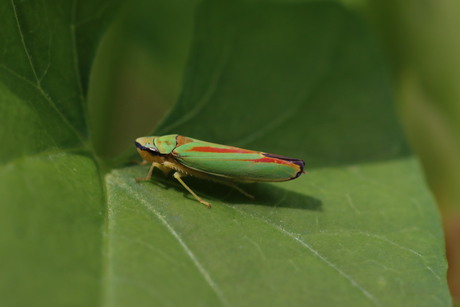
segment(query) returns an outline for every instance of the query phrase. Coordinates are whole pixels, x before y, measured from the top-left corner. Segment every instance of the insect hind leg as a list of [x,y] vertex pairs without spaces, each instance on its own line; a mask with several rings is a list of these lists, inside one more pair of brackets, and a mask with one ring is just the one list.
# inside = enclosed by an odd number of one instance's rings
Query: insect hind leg
[[204,205],[209,208],[211,208],[211,204],[201,199],[198,195],[194,193],[192,189],[182,180],[182,176],[179,172],[175,172],[173,175],[173,177],[179,181],[182,185],[184,187],[195,197],[195,199]]
[[255,197],[251,194],[248,193],[244,190],[238,186],[234,183],[233,182],[219,181],[219,183],[221,183],[230,187],[233,188],[238,191],[242,194],[251,199],[255,199]]

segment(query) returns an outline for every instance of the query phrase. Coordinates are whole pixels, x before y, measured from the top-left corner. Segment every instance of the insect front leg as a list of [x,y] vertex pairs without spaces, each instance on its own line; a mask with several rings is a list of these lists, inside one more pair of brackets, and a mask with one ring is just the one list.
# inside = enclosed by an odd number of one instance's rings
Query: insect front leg
[[175,172],[173,176],[183,185],[195,198],[197,200],[204,205],[209,208],[211,208],[211,204],[203,200],[191,190],[192,189],[188,187],[182,179],[181,177],[182,177],[181,173],[177,172]]
[[135,178],[136,182],[145,181],[146,181],[150,180],[152,176],[153,170],[155,167],[159,168],[163,170],[164,167],[159,163],[157,162],[153,162],[146,177]]

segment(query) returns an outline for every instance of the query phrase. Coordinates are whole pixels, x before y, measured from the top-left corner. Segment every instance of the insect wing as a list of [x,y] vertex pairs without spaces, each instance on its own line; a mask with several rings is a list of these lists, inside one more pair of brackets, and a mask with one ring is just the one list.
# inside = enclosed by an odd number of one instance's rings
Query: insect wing
[[304,164],[302,160],[294,159],[281,156],[254,151],[223,145],[196,140],[176,147],[172,153],[175,159],[182,165],[200,172],[233,180],[248,181],[284,181],[296,178],[303,172]]

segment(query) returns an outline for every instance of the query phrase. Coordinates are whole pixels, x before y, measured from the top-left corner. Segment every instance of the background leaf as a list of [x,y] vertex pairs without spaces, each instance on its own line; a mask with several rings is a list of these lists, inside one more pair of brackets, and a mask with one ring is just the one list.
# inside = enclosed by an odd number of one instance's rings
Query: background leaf
[[97,53],[91,76],[91,83],[88,99],[91,116],[91,136],[96,152],[105,159],[113,159],[129,148],[132,154],[133,139],[151,129],[162,117],[165,112],[176,102],[181,89],[183,72],[188,54],[193,28],[194,10],[198,0],[183,1],[179,0],[160,1],[136,0],[125,4],[122,16],[109,29]]
[[277,147],[286,154],[302,157],[315,168],[326,165],[406,156],[408,151],[394,116],[391,103],[392,92],[381,54],[362,23],[346,13],[336,5],[254,5],[227,7],[228,12],[217,14],[212,10],[220,10],[221,4],[207,6],[199,15],[196,36],[182,96],[171,115],[159,127],[155,133],[162,134],[176,132],[206,139],[269,151]]
[[89,71],[99,37],[113,10],[112,5],[80,2],[61,4],[4,3],[0,9],[2,35],[8,43],[0,57],[0,93],[1,99],[0,130],[7,149],[1,151],[0,184],[0,238],[1,242],[0,295],[3,306],[68,306],[181,306],[283,306],[442,306],[451,305],[445,278],[446,266],[438,214],[421,176],[418,163],[407,147],[393,112],[391,82],[383,55],[366,24],[337,3],[295,3],[205,2],[199,6],[181,97],[169,115],[158,126],[154,134],[179,133],[198,138],[306,159],[308,174],[287,183],[247,185],[243,188],[257,197],[250,201],[231,189],[213,183],[186,178],[190,186],[214,205],[207,211],[170,178],[155,175],[154,181],[136,185],[133,178],[146,175],[147,167],[133,166],[102,172],[108,166],[93,150],[89,118],[96,120],[109,105],[102,104],[96,113],[86,105]]
[[405,130],[414,149],[418,154],[430,188],[433,193],[442,214],[446,245],[446,250],[449,267],[447,276],[450,289],[456,305],[460,304],[460,134],[460,90],[458,86],[460,79],[460,63],[458,55],[460,51],[460,39],[455,31],[460,27],[460,1],[429,1],[420,6],[419,1],[373,1],[370,6],[373,20],[378,24],[387,50],[393,61],[394,76],[397,92],[397,104]]
[[103,186],[100,180],[101,175],[91,152],[91,144],[87,143],[87,116],[85,95],[92,61],[98,41],[118,2],[111,1],[21,1],[1,1],[0,6],[0,34],[2,45],[0,56],[0,136],[2,143],[0,154],[0,305],[5,306],[94,306],[99,302],[101,295],[100,281],[103,268],[102,250],[103,246],[102,233],[104,226],[105,214]]

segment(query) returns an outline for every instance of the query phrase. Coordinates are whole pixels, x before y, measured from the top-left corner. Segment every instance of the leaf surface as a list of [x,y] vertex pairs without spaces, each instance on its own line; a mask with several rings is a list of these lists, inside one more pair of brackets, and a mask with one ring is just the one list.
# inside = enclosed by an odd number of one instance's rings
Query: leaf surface
[[0,56],[0,138],[2,142],[0,153],[0,306],[96,306],[101,300],[101,279],[104,268],[102,256],[104,249],[103,232],[105,223],[104,186],[88,140],[86,94],[90,69],[97,44],[117,5],[115,1],[11,1],[0,2],[0,34],[2,45]]

